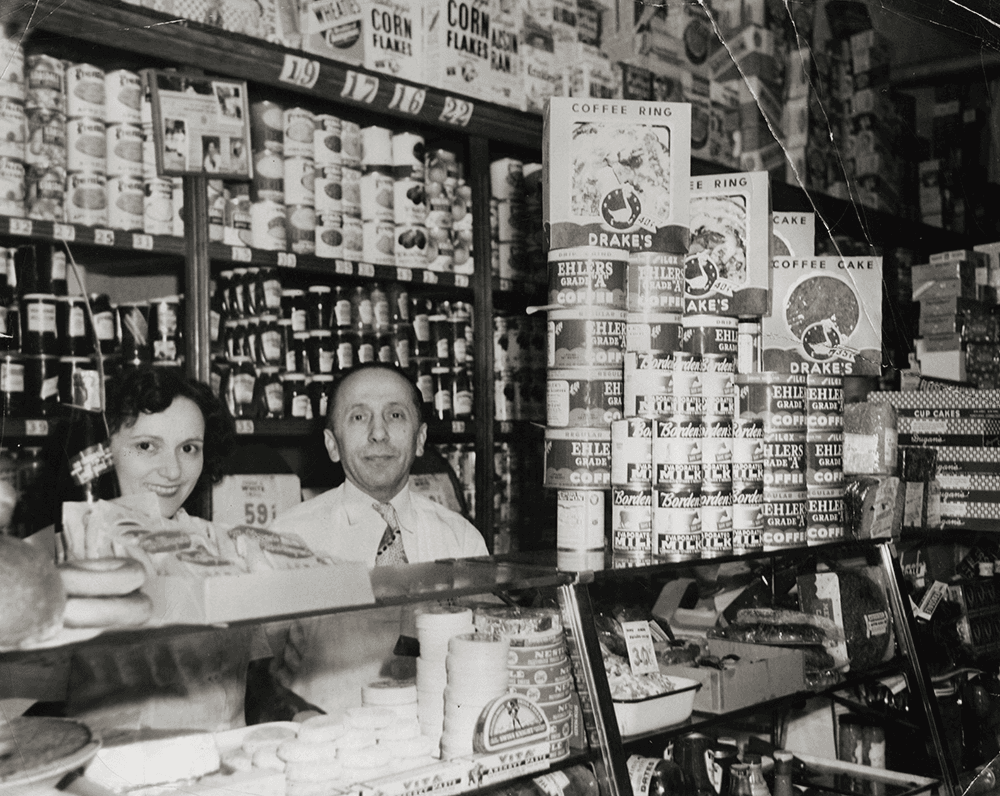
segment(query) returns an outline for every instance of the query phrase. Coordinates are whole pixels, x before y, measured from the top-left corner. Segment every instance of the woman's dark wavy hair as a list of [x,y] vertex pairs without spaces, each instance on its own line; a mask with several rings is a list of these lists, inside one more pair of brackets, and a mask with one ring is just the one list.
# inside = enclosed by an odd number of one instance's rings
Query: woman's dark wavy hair
[[233,446],[235,434],[232,420],[207,385],[189,378],[172,368],[159,368],[144,366],[125,371],[109,382],[106,403],[106,413],[110,434],[132,426],[141,414],[155,414],[166,410],[177,397],[187,397],[199,407],[205,422],[205,434],[203,451],[204,465],[198,484],[199,489],[205,485],[217,483],[223,476],[223,463]]

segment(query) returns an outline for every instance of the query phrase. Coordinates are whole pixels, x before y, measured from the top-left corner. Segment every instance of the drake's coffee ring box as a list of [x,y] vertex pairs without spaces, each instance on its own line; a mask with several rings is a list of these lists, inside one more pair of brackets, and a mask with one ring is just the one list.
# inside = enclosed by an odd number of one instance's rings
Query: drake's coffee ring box
[[554,97],[549,101],[544,120],[543,219],[550,250],[579,246],[596,246],[628,250],[682,254],[687,251],[689,232],[691,105],[676,103]]

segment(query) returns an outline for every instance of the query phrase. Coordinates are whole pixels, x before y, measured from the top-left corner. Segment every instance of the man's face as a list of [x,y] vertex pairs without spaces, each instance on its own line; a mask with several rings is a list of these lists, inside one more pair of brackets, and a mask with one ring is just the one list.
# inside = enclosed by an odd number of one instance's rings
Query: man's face
[[411,397],[412,390],[403,376],[388,370],[374,369],[353,374],[342,384],[337,394],[333,420],[333,430],[325,429],[325,443],[331,460],[341,462],[347,478],[362,491],[381,502],[387,502],[401,490],[407,481],[414,459],[423,453],[427,430]]

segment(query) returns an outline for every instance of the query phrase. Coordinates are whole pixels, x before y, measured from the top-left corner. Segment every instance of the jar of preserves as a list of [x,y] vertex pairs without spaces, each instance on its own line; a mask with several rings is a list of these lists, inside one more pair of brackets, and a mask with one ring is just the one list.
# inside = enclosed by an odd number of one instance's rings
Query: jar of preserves
[[433,407],[435,398],[433,369],[434,369],[432,361],[428,359],[423,359],[419,360],[415,360],[417,373],[415,381],[422,396],[425,406]]
[[282,290],[282,284],[277,269],[269,267],[260,269],[260,279],[262,288],[263,302],[262,312],[278,314],[281,310]]
[[243,355],[243,346],[242,331],[238,320],[232,319],[224,321],[222,333],[222,343],[224,354],[231,361],[234,357]]
[[282,419],[285,415],[285,405],[284,386],[277,366],[267,366],[259,368],[255,387],[256,391],[255,401],[256,407],[256,417],[260,419]]
[[256,346],[257,362],[263,366],[282,366],[285,362],[284,340],[277,316],[268,314],[261,316],[257,328],[257,339]]
[[452,406],[453,416],[456,420],[471,419],[473,415],[474,394],[468,372],[465,367],[455,367],[452,373]]
[[391,309],[389,304],[388,295],[381,285],[377,283],[372,285],[370,296],[372,306],[373,322],[374,329],[377,331],[388,329],[391,323]]
[[357,336],[358,341],[357,350],[357,361],[359,364],[363,363],[374,362],[376,359],[376,340],[375,333],[369,328],[360,332]]
[[389,312],[390,322],[395,323],[409,322],[411,317],[409,292],[406,283],[398,282],[390,284],[387,292],[388,296]]
[[357,285],[351,293],[352,314],[351,323],[352,328],[358,331],[362,331],[373,327],[373,314],[371,298],[368,289],[362,285]]
[[296,372],[304,374],[308,372],[310,367],[308,352],[310,337],[310,333],[307,331],[293,332],[293,341],[294,369],[289,368],[289,372]]
[[310,331],[307,350],[309,362],[309,372],[313,374],[327,374],[333,372],[335,361],[335,345],[331,329],[315,329]]
[[293,331],[302,332],[308,330],[308,315],[305,294],[301,289],[291,288],[282,289],[281,307],[282,311],[282,317],[291,319]]
[[356,352],[358,345],[358,336],[354,331],[348,328],[339,328],[336,333],[335,348],[335,354],[336,358],[335,369],[339,371],[347,370],[354,366],[358,361]]
[[306,375],[299,373],[285,373],[282,378],[284,382],[285,412],[285,417],[300,419],[313,419],[312,407],[309,395],[306,388]]
[[351,328],[352,308],[352,304],[350,294],[348,290],[342,286],[335,286],[332,300],[333,306],[333,322],[337,328]]
[[299,370],[295,359],[294,340],[294,334],[292,330],[292,321],[288,318],[279,318],[277,322],[277,326],[282,339],[282,350],[284,353],[284,358],[283,367],[289,371],[295,371]]
[[254,418],[254,400],[256,389],[257,373],[255,367],[248,356],[236,356],[231,362],[227,403],[230,403],[232,414],[234,418]]
[[229,303],[232,316],[239,318],[248,316],[247,281],[247,268],[233,268],[229,289],[230,294]]
[[236,314],[231,302],[231,298],[232,282],[234,274],[232,269],[227,269],[220,272],[215,282],[215,296],[218,297],[218,307],[220,312],[224,318],[232,317]]
[[429,317],[430,331],[432,350],[432,355],[437,359],[438,363],[444,366],[452,366],[452,329],[451,322],[445,314],[437,314]]
[[434,414],[439,420],[448,421],[453,420],[452,370],[448,367],[435,366],[432,369]]
[[308,288],[307,303],[308,323],[310,330],[325,330],[330,328],[333,315],[333,299],[331,287],[326,285],[313,285]]
[[332,394],[334,376],[330,374],[320,374],[309,377],[307,384],[307,389],[312,407],[312,414],[314,418],[325,418],[328,412],[330,398]]

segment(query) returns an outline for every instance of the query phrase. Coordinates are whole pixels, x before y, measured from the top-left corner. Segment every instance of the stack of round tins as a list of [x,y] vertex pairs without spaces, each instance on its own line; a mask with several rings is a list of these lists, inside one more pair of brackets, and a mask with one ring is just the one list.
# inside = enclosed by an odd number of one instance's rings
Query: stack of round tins
[[612,552],[617,555],[631,555],[650,556],[653,550],[652,535],[652,442],[653,420],[641,417],[632,417],[614,421],[611,428],[612,450],[611,470],[612,516]]
[[805,396],[806,438],[806,489],[807,493],[805,517],[807,545],[819,545],[842,540],[845,534],[844,517],[843,426],[844,391],[842,377],[819,374],[809,374],[806,381]]
[[741,426],[760,423],[762,428],[763,464],[763,517],[762,542],[764,550],[777,550],[807,545],[805,520],[806,498],[806,423],[805,400],[806,376],[771,372],[737,376],[736,423]]
[[[597,561],[605,543],[605,493],[611,485],[611,424],[622,417],[621,387],[626,338],[626,282],[629,256],[627,251],[595,247],[578,247],[548,252],[547,395],[544,486],[557,489],[557,549],[562,553]],[[600,490],[599,499],[586,492]]]
[[447,669],[446,664],[449,641],[455,636],[474,632],[472,611],[468,608],[435,604],[428,607],[416,615],[417,638],[420,644],[420,655],[417,660],[416,683],[418,702],[418,715],[422,734],[438,742],[442,734],[444,715],[443,693],[447,684]]
[[480,633],[469,633],[453,636],[449,641],[446,663],[447,675],[447,686],[444,691],[444,716],[441,743],[441,754],[444,759],[453,759],[473,754],[476,728],[481,713],[488,703],[507,692],[509,679],[508,656],[510,645],[507,638]]
[[560,615],[557,609],[522,609],[501,607],[476,609],[475,624],[478,632],[492,638],[505,638],[509,644],[508,664],[510,692],[527,697],[541,708],[549,723],[550,760],[559,760],[569,756],[569,743],[577,710],[572,665],[569,658]]

